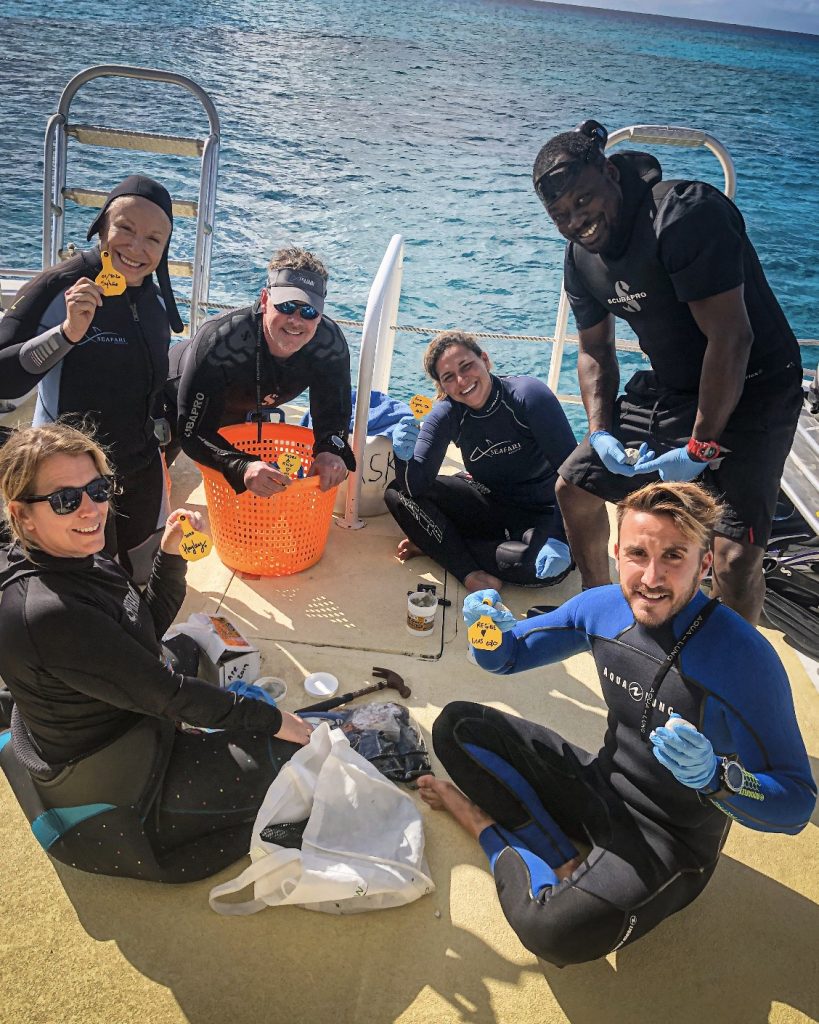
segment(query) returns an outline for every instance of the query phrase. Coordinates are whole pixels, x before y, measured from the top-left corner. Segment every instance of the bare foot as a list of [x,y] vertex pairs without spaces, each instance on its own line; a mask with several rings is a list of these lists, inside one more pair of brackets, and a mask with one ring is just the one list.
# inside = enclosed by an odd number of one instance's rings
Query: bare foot
[[405,537],[399,542],[396,553],[399,560],[404,562],[413,558],[423,555],[423,551],[414,543]]
[[484,571],[476,571],[467,575],[463,585],[468,593],[472,593],[484,589],[493,589],[499,592],[503,585],[501,580]]
[[494,824],[494,820],[468,798],[449,781],[438,779],[428,774],[417,779],[417,786],[422,799],[433,809],[446,811],[476,840],[484,829]]

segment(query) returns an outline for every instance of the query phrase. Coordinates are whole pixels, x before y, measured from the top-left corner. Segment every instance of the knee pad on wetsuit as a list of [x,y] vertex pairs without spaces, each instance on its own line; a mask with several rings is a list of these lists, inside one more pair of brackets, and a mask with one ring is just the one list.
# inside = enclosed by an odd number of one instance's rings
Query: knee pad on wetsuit
[[[527,556],[531,553],[527,544],[517,541],[506,541],[498,545],[496,552],[496,561],[500,571],[508,571],[522,568]],[[530,558],[532,571],[534,571],[534,557]]]

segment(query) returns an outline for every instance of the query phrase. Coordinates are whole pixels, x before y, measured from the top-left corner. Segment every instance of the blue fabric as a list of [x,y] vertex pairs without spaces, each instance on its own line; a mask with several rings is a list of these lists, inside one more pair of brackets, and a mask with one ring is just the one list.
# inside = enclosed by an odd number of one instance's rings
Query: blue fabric
[[570,549],[567,544],[559,540],[550,538],[542,547],[536,558],[536,576],[541,579],[548,579],[559,575],[570,567],[571,561]]
[[464,748],[473,758],[513,794],[532,817],[534,823],[514,830],[515,842],[523,844],[554,868],[577,856],[577,850],[543,805],[533,787],[515,768],[496,753],[474,744],[465,743]]
[[515,834],[496,824],[488,827],[480,834],[478,841],[489,861],[490,869],[494,875],[497,859],[504,850],[511,849],[518,854],[528,871],[530,878],[530,890],[536,898],[545,888],[556,885],[559,881],[553,869],[523,844]]
[[275,699],[265,690],[255,685],[240,679],[228,685],[225,689],[235,693],[241,697],[257,700],[262,700],[275,707],[276,703]]
[[[386,394],[376,390],[370,392],[370,407],[367,430],[368,436],[382,435],[388,437],[392,441],[394,431],[403,418],[413,416],[408,404],[393,398]],[[357,393],[354,388],[352,393],[353,411],[349,425],[350,432],[353,428]],[[312,427],[312,422],[309,412],[301,419],[301,426]]]
[[44,850],[48,850],[62,835],[83,821],[116,808],[115,805],[103,803],[93,804],[51,809],[38,816],[31,824],[32,832]]
[[7,730],[0,734],[0,752],[11,739],[11,734],[10,730]]

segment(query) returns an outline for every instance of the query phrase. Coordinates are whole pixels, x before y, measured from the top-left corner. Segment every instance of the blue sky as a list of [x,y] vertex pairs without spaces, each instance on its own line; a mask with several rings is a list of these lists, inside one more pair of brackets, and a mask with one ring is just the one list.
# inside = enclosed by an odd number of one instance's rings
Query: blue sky
[[819,0],[592,0],[588,3],[581,0],[559,0],[561,2],[657,15],[663,15],[763,27],[798,32],[819,34]]

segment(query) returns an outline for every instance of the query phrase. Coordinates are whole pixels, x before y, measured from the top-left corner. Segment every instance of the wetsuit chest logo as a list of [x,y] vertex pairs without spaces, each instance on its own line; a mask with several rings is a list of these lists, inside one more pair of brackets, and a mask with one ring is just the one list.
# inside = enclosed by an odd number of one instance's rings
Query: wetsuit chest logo
[[105,331],[92,325],[81,342],[83,346],[91,343],[121,346],[127,346],[128,342],[126,338],[120,334],[112,331]]
[[616,297],[610,298],[607,301],[609,305],[619,306],[622,310],[630,312],[641,312],[642,308],[638,300],[647,298],[647,293],[644,291],[639,291],[631,292],[631,287],[626,281],[618,280],[615,284]]
[[487,437],[486,442],[486,447],[482,448],[477,444],[469,458],[471,462],[476,462],[485,457],[490,457],[513,454],[521,450],[523,446],[521,442],[504,441],[492,443]]

